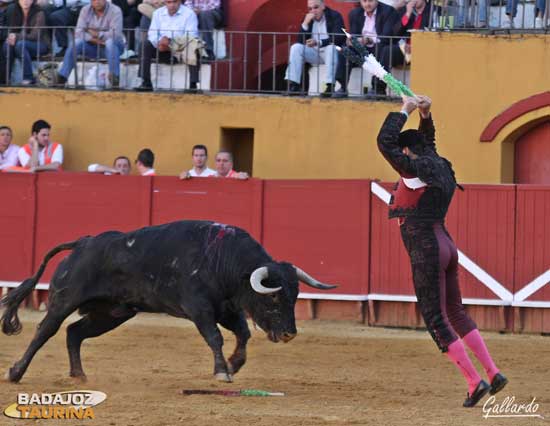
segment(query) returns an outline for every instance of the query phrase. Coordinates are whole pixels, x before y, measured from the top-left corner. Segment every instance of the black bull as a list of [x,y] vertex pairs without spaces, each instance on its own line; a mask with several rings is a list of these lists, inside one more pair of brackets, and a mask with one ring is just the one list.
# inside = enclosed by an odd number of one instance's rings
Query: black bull
[[[192,320],[214,353],[214,374],[218,380],[230,381],[246,361],[246,345],[250,335],[246,319],[246,313],[265,331],[271,341],[290,341],[296,334],[294,309],[298,293],[298,280],[319,289],[328,289],[336,287],[321,283],[290,263],[275,262],[260,244],[242,229],[206,221],[180,221],[159,226],[147,227],[127,233],[106,232],[94,237],[83,237],[76,241],[59,245],[46,255],[36,274],[1,299],[0,304],[5,310],[0,321],[5,335],[17,334],[22,328],[17,315],[18,306],[32,292],[50,259],[62,250],[73,250],[59,265],[50,282],[48,310],[27,350],[8,372],[7,379],[15,383],[21,379],[33,357],[46,341],[56,333],[64,320],[77,309],[83,317],[67,327],[67,345],[70,362],[70,375],[84,379],[85,375],[81,364],[80,347],[84,339],[98,336],[115,328],[141,312],[163,313]],[[236,336],[237,346],[227,362],[222,352],[223,338],[217,324],[233,332]]]

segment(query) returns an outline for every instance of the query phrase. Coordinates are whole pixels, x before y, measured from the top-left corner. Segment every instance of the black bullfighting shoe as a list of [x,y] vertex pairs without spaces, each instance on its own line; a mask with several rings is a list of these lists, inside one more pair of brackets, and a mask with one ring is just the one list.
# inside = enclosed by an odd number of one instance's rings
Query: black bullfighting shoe
[[491,390],[491,386],[483,380],[481,380],[475,389],[471,396],[469,393],[463,404],[464,407],[473,407]]
[[508,382],[508,379],[503,375],[499,373],[497,373],[493,378],[491,382],[491,387],[490,394],[493,395],[497,393],[503,389]]

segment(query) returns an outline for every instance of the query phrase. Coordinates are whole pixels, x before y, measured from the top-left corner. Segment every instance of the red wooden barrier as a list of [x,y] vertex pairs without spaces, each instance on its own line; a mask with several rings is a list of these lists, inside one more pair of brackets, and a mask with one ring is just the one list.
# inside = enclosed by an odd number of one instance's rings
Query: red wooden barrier
[[262,197],[263,180],[251,179],[247,181],[240,181],[232,179],[199,178],[186,180],[180,180],[175,177],[155,177],[153,183],[152,210],[152,224],[159,224],[186,219],[194,219],[211,220],[240,227],[246,230],[259,241],[261,241]]
[[[403,245],[397,220],[388,218],[388,205],[375,195],[371,193],[371,254],[370,277],[370,293],[389,295],[405,295],[414,296],[414,288],[412,282],[412,275],[409,257]],[[389,191],[394,187],[394,183],[385,183],[380,186]]]
[[[509,291],[513,293],[514,271],[514,257],[515,185],[465,185],[465,192],[457,190],[449,211],[446,225],[458,248],[476,264]],[[459,274],[462,296],[466,298],[489,299],[499,300],[498,296],[469,272],[461,266]]]
[[[507,289],[513,292],[514,251],[515,186],[511,185],[488,186],[484,185],[467,185],[465,192],[457,191],[449,210],[446,225],[458,248],[478,266],[490,275]],[[370,293],[413,295],[412,278],[409,259],[402,243],[397,220],[388,220],[388,206],[373,193],[371,225],[371,282]],[[459,275],[463,297],[500,300],[497,296],[468,271],[461,267]],[[382,184],[386,190],[390,190],[394,184]]]
[[358,181],[338,180],[315,181],[309,180],[269,180],[265,182],[264,199],[263,244],[275,258],[292,262],[320,280],[339,284],[338,288],[329,292],[324,292],[302,285],[301,292],[326,294],[331,293],[354,295],[366,295],[368,291],[369,228],[370,204],[369,200],[370,182],[365,180]]
[[0,260],[0,281],[21,281],[31,275],[34,238],[35,206],[35,175],[29,174],[14,174],[2,173],[0,187]]
[[[175,177],[129,177],[66,173],[0,174],[0,216],[3,225],[0,229],[0,281],[20,281],[34,272],[47,251],[59,243],[113,229],[126,231],[148,225],[183,219],[207,219],[239,226],[249,231],[277,259],[293,262],[322,281],[339,283],[340,287],[328,293],[302,286],[301,292],[318,301],[299,305],[299,311],[308,316],[330,318],[355,318],[365,316],[363,300],[391,300],[377,304],[369,302],[369,317],[375,318],[373,323],[395,325],[415,325],[421,322],[414,304],[402,302],[412,300],[413,291],[409,260],[401,241],[397,222],[387,219],[387,205],[370,192],[370,180],[293,180],[243,181],[212,179],[195,179],[181,181]],[[550,186],[518,185],[468,185],[464,193],[458,191],[449,212],[447,226],[459,249],[473,261],[469,272],[461,268],[460,277],[463,296],[472,303],[502,304],[499,298],[481,282],[489,283],[510,301],[514,293],[514,324],[520,324],[519,330],[550,331],[550,309],[539,309],[550,306],[550,224]],[[501,329],[502,308],[469,305],[481,327]],[[63,255],[54,260],[41,280],[46,283]],[[386,309],[384,303],[394,303],[395,308]],[[393,184],[384,184],[389,190]]]
[[516,312],[515,329],[519,331],[550,332],[550,300],[550,238],[550,186],[528,185],[517,185],[516,252],[514,289],[516,293],[515,305],[524,307],[522,313]]
[[[34,267],[38,267],[47,251],[60,243],[73,240],[86,235],[94,235],[109,230],[127,231],[149,225],[151,188],[151,178],[134,176],[111,176],[69,173],[45,173],[37,175],[37,210]],[[60,254],[50,262],[41,281],[48,282],[56,266],[64,256]]]

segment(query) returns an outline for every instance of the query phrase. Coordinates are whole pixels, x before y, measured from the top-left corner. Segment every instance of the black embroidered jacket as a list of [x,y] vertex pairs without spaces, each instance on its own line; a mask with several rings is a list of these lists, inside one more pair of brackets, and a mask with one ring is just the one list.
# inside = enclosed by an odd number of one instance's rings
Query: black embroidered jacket
[[[456,182],[451,163],[437,154],[435,144],[435,130],[431,116],[420,121],[419,130],[425,137],[424,153],[414,160],[403,154],[398,142],[399,134],[407,119],[403,113],[392,112],[387,117],[377,138],[379,150],[396,171],[400,174],[401,178],[392,194],[389,217],[403,217],[410,221],[434,222],[444,220],[455,190]],[[423,181],[427,186],[417,189],[410,189],[403,183],[403,178],[417,178]]]

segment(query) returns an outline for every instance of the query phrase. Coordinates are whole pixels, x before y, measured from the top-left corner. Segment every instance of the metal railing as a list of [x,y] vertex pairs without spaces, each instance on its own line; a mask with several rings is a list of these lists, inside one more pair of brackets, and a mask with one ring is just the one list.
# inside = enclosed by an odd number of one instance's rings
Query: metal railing
[[457,30],[491,30],[497,32],[501,30],[512,30],[524,32],[550,32],[550,17],[548,0],[438,0],[429,4],[431,11],[430,28],[434,29]]
[[[138,76],[139,68],[145,69],[147,65],[145,58],[152,48],[147,46],[147,32],[132,29],[124,30],[125,40],[118,43],[118,54],[113,56],[105,45],[87,43],[81,38],[75,38],[74,28],[39,27],[37,40],[26,40],[20,29],[4,28],[7,34],[18,33],[18,39],[11,49],[7,49],[1,64],[4,79],[0,84],[16,85],[100,89],[110,88],[114,82],[108,77],[114,75],[118,66],[118,85],[121,90],[128,90],[140,85]],[[213,51],[226,51],[222,58],[196,58],[199,71],[195,78],[202,91],[284,94],[290,92],[293,86],[285,74],[293,46],[302,46],[307,53],[307,61],[302,61],[303,55],[298,55],[298,67],[295,60],[291,65],[297,77],[294,82],[301,88],[292,94],[317,94],[326,90],[327,83],[334,83],[338,60],[342,61],[342,56],[330,46],[335,43],[342,44],[345,40],[342,34],[334,34],[325,42],[328,46],[320,48],[309,48],[303,34],[299,33],[255,32],[227,31],[220,37],[215,37],[214,42],[224,44],[224,50],[215,45]],[[151,84],[158,90],[176,91],[189,89],[193,74],[193,66],[184,65],[191,63],[195,50],[187,49],[176,59],[177,55],[155,49],[151,62]],[[59,55],[59,47],[55,48],[47,40],[56,40],[56,31],[69,30],[69,45],[63,55]],[[373,46],[372,51],[377,57],[383,54],[381,45],[391,49],[399,49],[398,38],[388,38]],[[159,39],[164,35],[173,40],[180,38],[180,47],[193,38],[191,34],[160,32]],[[126,40],[136,40],[132,50],[137,51],[137,57],[128,57]],[[366,78],[360,68],[359,78],[362,83]],[[330,70],[325,70],[327,62],[334,64]],[[110,34],[110,40],[117,40],[116,34]],[[371,86],[370,80],[365,82],[365,86]],[[322,39],[316,39],[317,43],[323,43]],[[27,54],[22,54],[23,49],[27,49]],[[392,63],[388,61],[387,66],[392,67]],[[345,71],[350,66],[346,62]],[[28,73],[32,68],[32,78]],[[363,95],[363,90],[356,94]]]
[[[151,62],[151,82],[155,90],[188,91],[192,87],[195,79],[199,90],[214,92],[314,95],[337,91],[346,81],[341,78],[337,82],[335,75],[351,75],[350,83],[346,88],[346,94],[352,96],[392,96],[390,92],[379,89],[381,82],[368,76],[361,68],[355,70],[334,50],[329,45],[346,43],[342,34],[330,34],[327,42],[315,37],[316,44],[329,44],[323,48],[309,48],[303,33],[226,31],[213,38],[216,44],[223,44],[223,50],[214,45],[214,51],[225,51],[223,55],[213,58],[198,57],[197,67],[187,66],[193,58],[194,50],[189,49],[178,60],[172,55],[155,50]],[[69,46],[77,46],[73,28],[44,27],[38,29],[38,36],[28,54],[22,54],[22,46],[29,42],[22,35],[17,39],[21,46],[8,49],[3,46],[4,55],[0,65],[0,85],[18,85],[99,89],[110,88],[117,83],[120,90],[130,90],[140,85],[140,70],[146,63],[144,59],[147,31],[136,29],[123,30],[125,40],[118,47],[119,56],[109,58],[105,46],[96,45],[91,47],[80,43],[78,49],[68,49],[64,56],[56,55],[55,43],[47,43],[47,40],[56,40],[56,31],[69,30]],[[390,69],[396,78],[408,85],[408,67],[403,62],[402,48],[410,42],[405,37],[381,37],[369,49],[386,68]],[[457,28],[457,21],[453,17],[451,5],[431,6],[432,27]],[[19,29],[0,27],[0,33],[9,34],[15,32],[21,34]],[[174,40],[178,36],[185,40],[192,38],[189,34],[170,33],[170,38]],[[70,61],[75,65],[69,76],[67,65],[62,69],[60,64]],[[66,83],[57,79],[60,71],[65,71]],[[136,58],[127,56],[128,47],[137,52]],[[120,68],[117,82],[112,79],[116,66]],[[13,59],[18,59],[19,70],[12,69]],[[133,40],[134,46],[127,46],[129,40]],[[32,78],[29,74],[29,65],[32,70]],[[479,5],[472,5],[474,12]],[[28,71],[22,76],[21,69]],[[48,47],[44,53],[44,43]],[[293,54],[295,61],[290,60]]]

